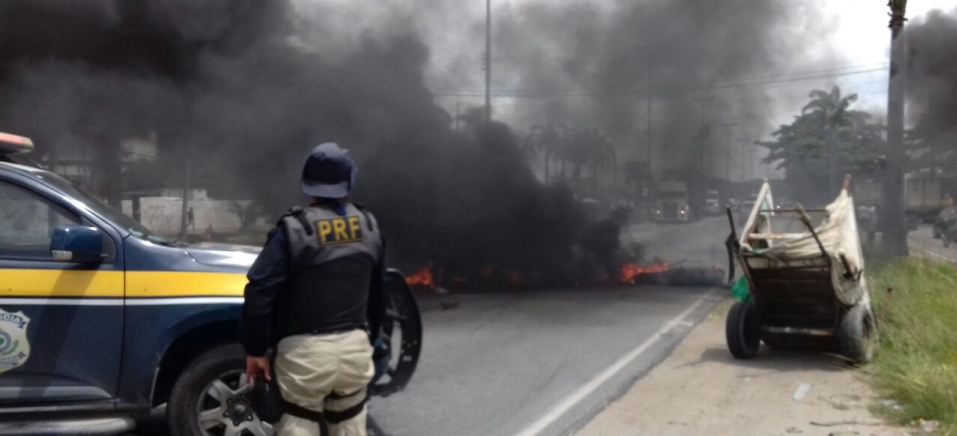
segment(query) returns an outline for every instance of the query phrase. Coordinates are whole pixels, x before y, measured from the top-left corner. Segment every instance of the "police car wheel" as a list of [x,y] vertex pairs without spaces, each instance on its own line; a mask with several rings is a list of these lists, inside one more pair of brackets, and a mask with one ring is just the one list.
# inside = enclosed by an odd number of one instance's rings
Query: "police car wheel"
[[218,347],[196,358],[177,379],[168,402],[167,411],[168,424],[171,436],[271,436],[273,431],[270,425],[259,420],[242,394],[249,388],[245,374],[245,354],[238,344]]

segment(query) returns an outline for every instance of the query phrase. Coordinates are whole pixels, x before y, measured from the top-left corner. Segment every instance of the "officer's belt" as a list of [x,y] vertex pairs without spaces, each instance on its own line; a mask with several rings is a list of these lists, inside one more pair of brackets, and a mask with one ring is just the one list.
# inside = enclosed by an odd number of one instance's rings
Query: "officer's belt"
[[[340,411],[328,411],[320,412],[308,409],[290,402],[283,401],[284,412],[298,418],[320,423],[325,422],[332,424],[337,424],[353,418],[361,413],[369,398],[367,394],[360,403],[356,405]],[[330,394],[327,398],[336,399],[346,398],[358,394],[361,390],[348,395],[338,395],[334,393]]]

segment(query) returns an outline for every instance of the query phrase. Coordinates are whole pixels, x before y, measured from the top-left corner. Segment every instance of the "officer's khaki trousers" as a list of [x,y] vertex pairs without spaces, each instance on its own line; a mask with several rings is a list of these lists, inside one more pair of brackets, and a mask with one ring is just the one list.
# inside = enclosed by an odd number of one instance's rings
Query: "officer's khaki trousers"
[[[340,411],[355,406],[365,398],[367,386],[374,374],[372,351],[367,333],[361,329],[350,332],[326,335],[302,335],[287,337],[279,342],[275,362],[275,371],[280,390],[285,400],[315,411]],[[285,414],[277,425],[276,429],[278,436],[319,436],[319,423]],[[352,419],[329,425],[330,436],[366,436],[366,411],[364,407],[362,412]],[[333,392],[347,397],[339,399],[326,399]]]

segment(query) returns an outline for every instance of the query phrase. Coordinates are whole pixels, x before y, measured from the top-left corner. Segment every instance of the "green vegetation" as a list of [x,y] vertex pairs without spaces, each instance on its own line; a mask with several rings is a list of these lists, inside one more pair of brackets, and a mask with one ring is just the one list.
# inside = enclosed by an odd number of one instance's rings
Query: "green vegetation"
[[[907,423],[921,419],[941,421],[941,434],[957,434],[957,265],[921,259],[909,258],[880,266],[869,280],[881,329],[881,347],[871,368],[875,373],[873,384],[882,397],[896,400],[896,405],[879,407],[878,412],[899,423]],[[894,289],[891,293],[886,293],[888,288]]]
[[[844,174],[853,174],[855,179],[872,177],[879,166],[879,151],[883,142],[884,126],[870,121],[871,116],[865,112],[852,109],[857,99],[857,94],[844,95],[836,85],[830,91],[814,90],[810,92],[808,102],[790,124],[782,125],[772,134],[772,141],[760,141],[756,144],[768,148],[768,155],[763,161],[768,164],[777,163],[777,168],[787,170],[787,182],[811,200],[823,202],[830,200]],[[814,198],[816,192],[820,197]]]

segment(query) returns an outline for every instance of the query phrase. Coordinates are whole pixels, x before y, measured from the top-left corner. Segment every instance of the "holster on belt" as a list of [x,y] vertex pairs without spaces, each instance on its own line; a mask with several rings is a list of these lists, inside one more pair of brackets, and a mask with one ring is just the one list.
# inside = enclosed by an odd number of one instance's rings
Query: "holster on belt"
[[272,351],[267,354],[270,361],[270,373],[271,380],[268,380],[264,377],[257,377],[253,380],[251,389],[248,396],[250,404],[256,413],[260,420],[270,424],[274,424],[278,422],[284,413],[284,408],[285,402],[282,397],[275,372],[275,355]]
[[[368,400],[368,394],[366,389],[366,396],[357,404],[344,410],[319,412],[311,410],[287,401],[282,397],[275,372],[275,354],[271,351],[267,354],[270,360],[271,381],[258,376],[254,381],[248,395],[249,401],[251,406],[262,421],[271,424],[279,422],[282,416],[286,413],[299,418],[317,422],[324,428],[327,423],[336,424],[350,419],[361,413]],[[326,399],[341,399],[361,394],[362,390],[342,396],[334,392],[329,395]]]

